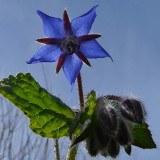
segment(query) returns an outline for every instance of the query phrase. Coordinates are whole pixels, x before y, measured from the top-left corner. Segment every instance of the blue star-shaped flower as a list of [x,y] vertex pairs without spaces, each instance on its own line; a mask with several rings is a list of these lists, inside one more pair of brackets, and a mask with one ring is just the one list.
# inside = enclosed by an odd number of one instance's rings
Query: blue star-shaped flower
[[100,58],[109,57],[112,59],[110,55],[103,49],[95,39],[101,36],[102,35],[94,34],[88,34],[90,30],[96,16],[96,6],[89,11],[81,16],[77,18],[73,19],[71,23],[70,22],[68,15],[66,10],[64,10],[63,19],[52,17],[49,16],[40,11],[37,11],[38,14],[42,19],[44,27],[44,31],[45,35],[49,38],[37,39],[38,42],[46,44],[46,45],[39,50],[27,63],[30,64],[42,62],[54,62],[58,61],[56,71],[57,74],[63,66],[63,70],[67,79],[73,87],[75,80],[79,73],[82,66],[83,62],[89,66],[91,65],[87,59],[88,58]]

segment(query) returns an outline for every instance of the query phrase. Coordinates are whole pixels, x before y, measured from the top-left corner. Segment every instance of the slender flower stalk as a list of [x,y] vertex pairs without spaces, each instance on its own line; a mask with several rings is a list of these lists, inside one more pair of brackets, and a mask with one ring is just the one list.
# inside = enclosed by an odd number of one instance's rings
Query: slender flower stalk
[[81,76],[80,72],[78,76],[77,75],[77,79],[78,91],[79,95],[80,109],[82,110],[84,106],[84,102],[83,93],[83,89],[81,77]]

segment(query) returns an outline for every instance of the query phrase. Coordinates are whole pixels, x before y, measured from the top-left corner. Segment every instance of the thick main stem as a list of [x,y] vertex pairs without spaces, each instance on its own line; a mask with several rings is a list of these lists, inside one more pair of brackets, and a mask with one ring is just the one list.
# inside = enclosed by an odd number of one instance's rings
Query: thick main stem
[[81,74],[79,73],[77,77],[78,89],[79,95],[80,109],[82,110],[84,106],[84,102],[83,93],[83,89],[82,85]]
[[73,141],[72,139],[71,142],[70,142],[68,151],[67,155],[66,160],[75,160],[77,153],[78,146],[73,146],[75,147],[71,148],[71,143],[72,145]]

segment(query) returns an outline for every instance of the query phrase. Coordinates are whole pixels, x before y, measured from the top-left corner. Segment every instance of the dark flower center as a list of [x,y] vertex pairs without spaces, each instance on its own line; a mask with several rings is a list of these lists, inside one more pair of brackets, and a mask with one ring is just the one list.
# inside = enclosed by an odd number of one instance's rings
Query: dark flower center
[[71,54],[75,53],[79,50],[80,46],[78,40],[75,36],[71,35],[67,36],[62,40],[60,48],[64,53]]

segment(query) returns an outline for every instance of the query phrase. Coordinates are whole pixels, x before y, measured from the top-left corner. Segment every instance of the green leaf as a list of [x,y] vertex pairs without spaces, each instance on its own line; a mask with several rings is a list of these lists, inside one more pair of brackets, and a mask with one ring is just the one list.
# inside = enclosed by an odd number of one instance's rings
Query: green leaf
[[149,129],[148,130],[148,125],[146,124],[140,125],[142,124],[135,124],[137,125],[133,125],[131,126],[132,130],[133,138],[133,142],[132,144],[141,148],[145,149],[149,149],[156,148],[156,144],[154,142],[152,138],[152,135]]
[[68,136],[68,131],[74,118],[75,118],[73,111],[57,97],[52,95],[42,88],[40,86],[34,79],[31,75],[30,73],[22,74],[24,73],[20,73],[15,77],[11,75],[7,78],[4,79],[0,81],[0,93],[14,104],[20,109],[21,109],[26,116],[30,118],[30,128],[36,133],[44,137],[55,138],[59,138],[64,136]]

